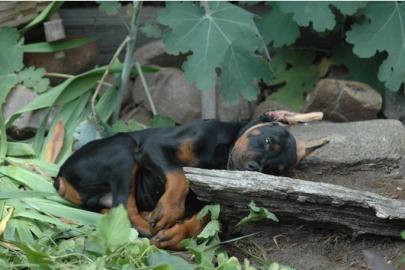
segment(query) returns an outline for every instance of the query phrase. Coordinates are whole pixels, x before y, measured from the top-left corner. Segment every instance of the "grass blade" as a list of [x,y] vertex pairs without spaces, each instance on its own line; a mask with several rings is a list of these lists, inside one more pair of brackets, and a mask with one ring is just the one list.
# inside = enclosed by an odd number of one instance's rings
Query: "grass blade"
[[15,142],[8,142],[7,145],[7,156],[17,157],[30,156],[35,156],[36,154],[30,145],[25,143]]
[[46,178],[25,169],[11,165],[7,166],[0,166],[0,174],[4,175],[17,182],[24,185],[34,191],[51,192],[55,192],[55,191],[50,181],[49,182]]
[[86,37],[84,38],[80,38],[49,43],[47,42],[34,43],[25,45],[22,46],[25,53],[43,53],[56,52],[75,48],[80,47],[96,40],[96,38],[92,37]]

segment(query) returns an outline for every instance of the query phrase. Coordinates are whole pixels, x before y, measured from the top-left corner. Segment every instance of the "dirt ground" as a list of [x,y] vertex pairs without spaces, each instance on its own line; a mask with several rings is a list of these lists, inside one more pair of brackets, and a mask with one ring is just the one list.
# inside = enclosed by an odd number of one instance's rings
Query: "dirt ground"
[[[240,258],[250,258],[253,263],[255,257],[264,258],[295,268],[297,270],[349,270],[359,269],[363,270],[368,269],[362,251],[369,250],[382,256],[393,265],[405,255],[405,241],[399,238],[395,238],[372,236],[353,236],[348,232],[344,230],[328,229],[326,225],[322,227],[318,225],[315,226],[306,224],[280,225],[252,225],[244,230],[243,234],[262,231],[259,235],[255,235],[248,239],[240,241],[228,246],[228,250],[231,254]],[[405,270],[405,266],[397,269]]]

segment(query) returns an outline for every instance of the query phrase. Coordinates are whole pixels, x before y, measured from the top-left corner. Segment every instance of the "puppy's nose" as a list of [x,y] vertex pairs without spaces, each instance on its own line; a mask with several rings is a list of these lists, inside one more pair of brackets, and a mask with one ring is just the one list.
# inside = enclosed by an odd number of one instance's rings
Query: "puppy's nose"
[[260,171],[260,165],[255,161],[251,160],[247,162],[245,166],[245,169],[249,171]]

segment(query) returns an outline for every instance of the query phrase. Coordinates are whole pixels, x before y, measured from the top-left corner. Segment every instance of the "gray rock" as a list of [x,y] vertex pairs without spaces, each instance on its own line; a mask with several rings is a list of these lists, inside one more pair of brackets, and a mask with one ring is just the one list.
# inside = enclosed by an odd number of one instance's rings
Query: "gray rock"
[[135,51],[134,56],[135,60],[139,62],[144,65],[154,65],[162,67],[172,67],[181,68],[182,64],[186,57],[186,56],[182,54],[178,55],[171,55],[166,52],[164,44],[162,40],[157,40],[148,43],[139,48]]
[[[10,91],[3,109],[3,115],[5,120],[14,113],[19,110],[38,96],[34,91],[27,88],[23,85],[18,85]],[[43,120],[46,114],[46,109],[31,111],[22,114],[18,119],[13,122],[12,128],[18,130],[35,130],[39,127]],[[48,127],[56,114],[58,110],[57,108],[53,108],[52,112],[48,120]]]
[[[182,71],[176,68],[161,68],[158,72],[154,73],[145,74],[145,78],[149,88],[157,110],[159,114],[171,117],[175,122],[180,124],[188,122],[192,120],[201,118],[201,91],[188,83]],[[252,107],[247,101],[241,101],[238,106],[231,106],[225,102],[219,97],[217,113],[219,120],[227,121],[247,119],[251,117]],[[144,107],[151,111],[149,102],[147,101],[141,81],[137,78],[132,92],[132,96],[134,103]]]
[[319,181],[337,184],[356,189],[376,192],[382,195],[397,198],[405,199],[405,162],[403,158],[405,151],[405,128],[398,120],[372,120],[359,122],[341,123],[319,122],[294,126],[290,129],[296,138],[305,140],[321,138],[329,139],[330,143],[317,150],[308,157],[303,160],[294,173],[297,178],[315,181]]
[[318,83],[314,91],[310,95],[303,107],[302,112],[322,111],[324,114],[324,119],[339,122],[375,119],[382,106],[382,97],[378,92],[366,84],[360,82],[331,79],[321,79]]
[[[99,55],[99,54],[96,42],[94,41],[79,47],[62,51],[66,55],[62,58],[58,58],[54,55],[57,53],[28,53],[24,54],[24,64],[27,66],[32,66],[45,68],[46,72],[50,72],[68,74],[78,74],[87,70],[93,67]],[[51,77],[50,80],[53,85],[57,84],[63,81],[64,79],[55,77]],[[69,38],[65,40],[72,39]]]
[[405,125],[405,95],[403,91],[394,92],[387,89],[386,89],[384,93],[383,113],[385,117],[393,119],[398,119],[402,121]]

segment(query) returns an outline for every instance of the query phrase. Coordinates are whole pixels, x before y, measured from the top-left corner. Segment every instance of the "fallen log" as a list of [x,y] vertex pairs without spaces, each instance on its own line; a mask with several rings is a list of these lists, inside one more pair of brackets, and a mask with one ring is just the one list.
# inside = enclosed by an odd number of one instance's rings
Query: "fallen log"
[[254,172],[215,170],[207,170],[195,168],[184,168],[192,190],[196,193],[198,198],[204,201],[219,203],[222,208],[221,214],[223,219],[232,223],[248,214],[248,204],[252,199],[258,205],[266,208],[276,214],[281,221],[293,219],[310,222],[323,223],[338,227],[343,226],[350,229],[356,234],[371,234],[389,236],[399,236],[401,231],[405,230],[405,201],[387,198],[372,192],[360,191],[337,185],[262,174]]

